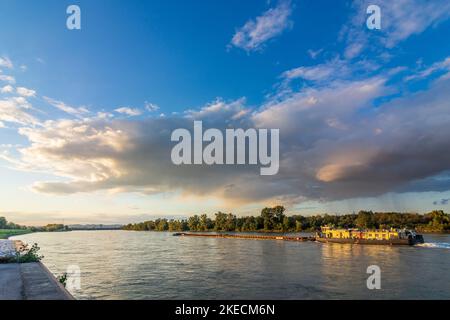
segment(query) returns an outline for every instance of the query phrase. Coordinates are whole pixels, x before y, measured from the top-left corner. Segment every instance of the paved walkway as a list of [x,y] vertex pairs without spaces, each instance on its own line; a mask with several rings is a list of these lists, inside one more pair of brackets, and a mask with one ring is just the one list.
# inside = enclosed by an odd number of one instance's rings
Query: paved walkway
[[26,263],[24,264],[10,263],[8,264],[0,264],[0,300],[68,300],[73,299],[69,293],[62,287],[48,270],[40,263]]
[[23,300],[23,291],[22,293],[23,284],[20,269],[20,264],[0,264],[0,300]]
[[[42,263],[23,263],[25,264],[10,263],[0,264],[0,300],[66,300],[73,299],[71,296],[54,277]],[[1,239],[0,244],[0,257],[15,256],[15,242]]]

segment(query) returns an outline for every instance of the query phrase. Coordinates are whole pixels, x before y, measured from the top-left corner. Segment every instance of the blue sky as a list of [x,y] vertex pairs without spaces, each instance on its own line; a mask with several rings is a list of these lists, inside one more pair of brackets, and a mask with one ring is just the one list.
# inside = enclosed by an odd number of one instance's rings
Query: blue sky
[[[68,102],[78,105],[91,105],[95,108],[111,108],[118,104],[143,105],[144,100],[151,100],[169,111],[178,111],[201,106],[219,96],[233,99],[245,96],[251,104],[259,105],[281,72],[299,65],[312,63],[307,50],[340,46],[333,43],[339,31],[339,27],[348,17],[344,5],[329,10],[322,10],[320,5],[314,1],[296,3],[290,18],[296,21],[295,27],[273,40],[274,45],[267,45],[261,53],[250,53],[237,49],[226,50],[236,29],[252,17],[270,8],[265,1],[197,1],[184,3],[177,1],[141,1],[124,6],[121,1],[100,2],[84,1],[77,2],[82,10],[82,32],[73,32],[65,29],[66,9],[71,1],[45,1],[41,4],[3,0],[2,16],[3,26],[1,33],[3,47],[18,53],[16,58],[42,74],[40,79],[30,73],[23,75],[22,80],[46,93],[64,97]],[[45,63],[40,66],[36,59],[42,59]],[[314,16],[307,12],[317,12]],[[337,15],[334,10],[342,12]]]
[[[362,209],[424,211],[449,207],[448,159],[443,153],[446,147],[447,101],[450,44],[448,37],[450,26],[448,1],[401,1],[393,4],[388,1],[299,1],[134,1],[48,1],[33,2],[0,0],[0,141],[2,158],[0,162],[0,212],[20,222],[41,223],[61,219],[76,222],[125,222],[153,215],[180,215],[227,210],[240,214],[257,214],[261,206],[284,203],[292,213],[348,212]],[[171,168],[164,157],[171,146],[166,134],[178,124],[191,126],[192,119],[200,119],[211,125],[246,126],[280,129],[282,146],[280,174],[271,178],[254,177],[253,172],[215,168]],[[382,30],[367,30],[365,9],[371,3],[381,7]],[[76,3],[81,9],[82,30],[67,30],[66,7]]]

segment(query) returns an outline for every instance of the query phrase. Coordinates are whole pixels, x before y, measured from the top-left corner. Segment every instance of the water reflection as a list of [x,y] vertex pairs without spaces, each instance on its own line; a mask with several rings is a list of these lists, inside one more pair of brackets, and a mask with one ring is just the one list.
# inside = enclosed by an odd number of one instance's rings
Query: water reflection
[[[409,249],[390,246],[371,246],[344,244],[336,244],[328,243],[322,245],[320,250],[322,255],[321,271],[324,277],[324,285],[330,291],[334,292],[341,298],[353,299],[356,291],[358,298],[383,298],[383,291],[378,291],[368,290],[366,283],[369,274],[367,274],[367,267],[371,265],[376,265],[380,267],[382,274],[382,279],[397,278],[401,276],[401,269],[393,267],[401,264],[400,257],[400,253],[402,249]],[[389,281],[383,281],[384,289],[391,291],[394,288],[389,288]],[[352,284],[352,292],[347,290],[351,282]]]
[[[450,262],[450,250],[418,247],[373,246],[290,242],[184,237],[174,237],[169,233],[112,231],[79,231],[63,233],[36,233],[17,237],[30,243],[38,242],[44,257],[44,262],[55,275],[61,274],[71,264],[80,266],[82,291],[72,292],[77,299],[279,299],[366,299],[427,298],[450,299],[448,266]],[[367,267],[374,264],[380,266],[382,273],[382,290],[368,290],[366,286]],[[450,235],[434,237],[426,235],[428,241],[450,243]]]

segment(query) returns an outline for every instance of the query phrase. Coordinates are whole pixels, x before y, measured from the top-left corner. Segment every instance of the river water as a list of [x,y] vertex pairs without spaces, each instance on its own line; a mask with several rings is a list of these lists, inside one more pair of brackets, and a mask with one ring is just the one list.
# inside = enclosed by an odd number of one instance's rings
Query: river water
[[[71,265],[79,266],[81,273],[81,288],[70,290],[77,299],[450,299],[450,235],[425,235],[426,244],[419,246],[369,246],[341,244],[323,244],[312,242],[303,243],[267,240],[249,240],[183,237],[173,237],[172,233],[119,231],[74,231],[59,233],[37,233],[13,237],[31,244],[37,242],[41,248],[40,253],[44,255],[43,263],[56,275],[62,274]],[[371,290],[367,289],[367,268],[371,265],[378,265],[381,271],[381,290]]]

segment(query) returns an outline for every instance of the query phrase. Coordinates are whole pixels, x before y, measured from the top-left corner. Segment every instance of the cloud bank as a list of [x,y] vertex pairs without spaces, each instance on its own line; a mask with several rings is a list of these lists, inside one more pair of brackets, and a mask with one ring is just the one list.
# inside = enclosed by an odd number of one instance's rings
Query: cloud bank
[[[351,80],[333,76],[325,85],[322,81],[327,73],[321,75],[318,84],[278,95],[257,109],[247,106],[245,99],[226,101],[219,99],[199,109],[186,111],[183,115],[168,117],[151,117],[132,120],[112,117],[89,117],[45,121],[37,126],[23,126],[18,132],[30,141],[30,146],[18,148],[20,155],[15,165],[20,169],[47,172],[62,178],[57,181],[38,181],[33,186],[34,191],[55,194],[68,194],[106,190],[121,192],[139,192],[147,194],[178,192],[206,196],[211,195],[242,203],[281,199],[294,202],[306,200],[336,200],[356,197],[375,196],[389,192],[417,190],[437,190],[450,180],[440,179],[440,184],[418,183],[450,170],[450,154],[442,151],[450,149],[450,117],[448,112],[450,97],[450,80],[443,76],[432,82],[429,89],[389,101],[374,108],[373,101],[396,91],[388,83],[392,72],[388,71]],[[202,120],[205,127],[227,128],[232,127],[280,128],[281,156],[280,173],[273,177],[260,177],[255,166],[174,166],[169,159],[173,144],[170,140],[171,131],[177,128],[192,129],[193,120]],[[36,120],[18,112],[20,105],[12,100],[2,101],[2,121],[33,125]],[[284,73],[280,78],[306,77],[303,69]],[[352,67],[334,63],[336,69]]]
[[[261,105],[250,107],[244,97],[232,100],[217,99],[199,108],[188,110],[181,114],[163,117],[151,116],[133,107],[119,107],[112,113],[100,112],[94,115],[84,107],[75,107],[48,97],[42,99],[65,114],[65,119],[41,119],[31,102],[38,97],[36,91],[22,87],[15,88],[10,78],[0,78],[7,83],[1,88],[0,111],[0,126],[16,125],[19,133],[29,141],[29,145],[17,148],[17,157],[8,159],[17,169],[42,172],[56,176],[53,181],[37,181],[32,187],[36,192],[65,195],[96,191],[135,192],[146,194],[174,193],[217,197],[238,203],[253,203],[261,201],[282,201],[286,203],[297,203],[308,200],[328,201],[381,195],[389,192],[434,191],[450,190],[450,139],[450,78],[449,57],[415,70],[402,67],[380,68],[378,60],[358,59],[358,54],[371,49],[368,34],[355,27],[360,21],[359,15],[344,31],[345,51],[331,59],[308,66],[303,65],[281,72],[273,91]],[[280,170],[277,176],[259,176],[259,166],[174,166],[170,159],[172,144],[170,137],[173,130],[179,128],[192,129],[193,120],[202,120],[205,128],[257,128],[280,129]],[[382,47],[390,47],[449,17],[447,11],[431,12],[436,8],[434,2],[413,1],[416,9],[430,14],[411,22],[414,17],[410,1],[400,8],[392,2],[382,2],[384,32],[378,36]],[[277,5],[253,20],[248,21],[233,37],[232,44],[247,51],[258,50],[289,27],[292,8],[290,1],[280,1]],[[402,91],[402,85],[393,80],[400,75],[407,84],[413,81],[427,81],[422,90],[414,92]],[[159,110],[158,106],[147,103],[144,108],[150,113]],[[355,11],[363,8],[365,1],[354,4]],[[6,60],[0,60],[3,67],[13,66]],[[394,25],[390,21],[398,18],[402,22]]]

